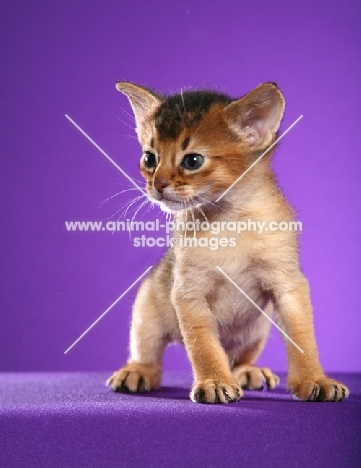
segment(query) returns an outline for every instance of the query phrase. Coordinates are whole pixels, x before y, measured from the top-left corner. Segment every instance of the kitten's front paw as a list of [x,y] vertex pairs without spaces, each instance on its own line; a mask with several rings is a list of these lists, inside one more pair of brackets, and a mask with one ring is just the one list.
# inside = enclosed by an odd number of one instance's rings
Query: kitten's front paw
[[112,375],[106,382],[107,386],[116,392],[121,392],[126,393],[130,392],[135,393],[142,392],[146,392],[160,387],[161,377],[161,368],[157,365],[143,364],[132,362],[126,365]]
[[349,396],[349,390],[345,385],[333,379],[323,376],[322,378],[314,380],[305,381],[298,383],[295,381],[289,381],[289,388],[292,394],[295,398],[307,401],[341,401]]
[[203,381],[196,381],[193,386],[190,395],[190,397],[193,402],[204,403],[230,403],[239,401],[243,394],[243,392],[235,380],[218,380],[208,379]]

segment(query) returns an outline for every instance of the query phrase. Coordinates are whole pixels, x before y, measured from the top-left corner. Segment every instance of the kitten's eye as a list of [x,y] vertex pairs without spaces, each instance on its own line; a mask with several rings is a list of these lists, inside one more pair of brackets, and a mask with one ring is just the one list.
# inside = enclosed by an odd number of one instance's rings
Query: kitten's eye
[[202,155],[196,154],[190,154],[185,156],[183,160],[181,166],[189,170],[193,170],[197,169],[202,166],[203,162],[204,162],[204,158]]
[[156,162],[156,158],[154,154],[149,152],[146,152],[143,159],[144,165],[148,168],[155,168],[157,164]]

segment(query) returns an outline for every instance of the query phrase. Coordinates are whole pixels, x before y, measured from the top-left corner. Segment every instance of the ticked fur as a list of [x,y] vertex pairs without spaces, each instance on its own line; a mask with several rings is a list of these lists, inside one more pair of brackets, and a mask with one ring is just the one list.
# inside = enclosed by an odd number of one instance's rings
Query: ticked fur
[[[137,392],[160,387],[162,355],[167,344],[172,341],[184,342],[195,377],[190,399],[197,402],[222,403],[240,400],[243,388],[260,389],[265,383],[273,389],[280,379],[267,368],[259,369],[254,364],[265,344],[271,324],[234,285],[219,272],[218,266],[269,315],[274,315],[279,325],[304,353],[286,339],[288,363],[288,387],[295,396],[304,400],[340,400],[349,394],[345,386],[325,376],[319,361],[313,326],[313,318],[308,283],[299,268],[297,236],[293,230],[262,231],[247,230],[237,233],[225,230],[215,236],[223,239],[222,246],[214,250],[204,247],[184,247],[184,238],[191,237],[206,244],[214,234],[210,231],[187,231],[181,228],[174,232],[175,244],[141,285],[133,308],[129,361],[107,381],[113,390]],[[140,169],[145,179],[148,198],[166,211],[174,213],[174,221],[225,222],[291,222],[294,213],[277,185],[270,166],[271,151],[266,154],[243,178],[217,202],[219,198],[275,140],[284,109],[284,98],[277,86],[271,82],[261,85],[242,98],[234,100],[223,94],[206,91],[185,92],[178,95],[163,97],[146,88],[120,81],[116,88],[127,96],[133,109],[137,126],[136,130],[143,152]]]

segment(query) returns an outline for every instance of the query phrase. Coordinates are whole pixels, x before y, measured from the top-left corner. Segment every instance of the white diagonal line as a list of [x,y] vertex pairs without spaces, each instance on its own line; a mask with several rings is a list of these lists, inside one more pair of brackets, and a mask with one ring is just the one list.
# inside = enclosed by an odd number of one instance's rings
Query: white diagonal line
[[141,280],[149,271],[153,266],[151,266],[137,278],[119,297],[97,318],[82,334],[63,354],[67,354],[85,335],[104,317],[122,298]]
[[66,114],[65,113],[65,117],[83,134],[100,152],[118,169],[133,185],[145,195],[147,195],[146,194],[142,188],[122,169],[108,154],[98,146],[81,127],[73,120]]
[[255,166],[273,147],[292,129],[303,117],[303,115],[300,115],[287,129],[280,137],[276,139],[274,143],[267,148],[245,171],[223,192],[215,201],[217,202],[223,198],[226,193],[236,184]]
[[241,289],[222,269],[218,266],[215,267],[235,286],[252,304],[270,321],[287,339],[302,353],[304,353],[304,352],[301,347],[290,338],[277,324],[248,296],[246,292]]

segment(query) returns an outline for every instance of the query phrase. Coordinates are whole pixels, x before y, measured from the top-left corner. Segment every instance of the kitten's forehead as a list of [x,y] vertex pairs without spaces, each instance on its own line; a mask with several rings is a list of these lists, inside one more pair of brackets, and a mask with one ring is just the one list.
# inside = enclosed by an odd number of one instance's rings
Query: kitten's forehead
[[[154,117],[154,123],[158,139],[164,141],[177,139],[185,129],[190,129],[200,122],[204,116],[210,109],[214,105],[224,106],[233,101],[226,95],[209,91],[194,91],[192,92],[186,92],[166,98],[156,111]],[[182,142],[182,146],[187,146],[190,140]]]
[[163,140],[153,136],[148,136],[147,142],[145,140],[145,145],[151,150],[158,150],[165,149],[175,151],[181,150],[184,151],[196,141],[195,139],[190,137],[186,129],[184,131],[182,128],[179,134],[175,139],[163,139]]

